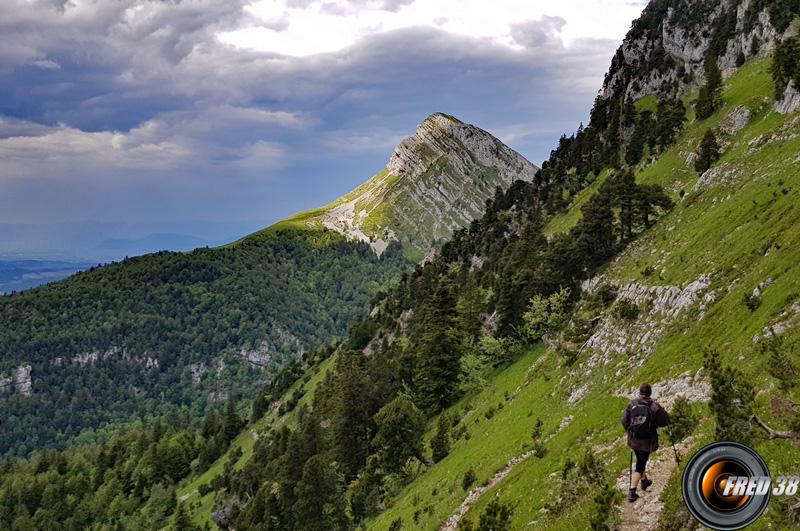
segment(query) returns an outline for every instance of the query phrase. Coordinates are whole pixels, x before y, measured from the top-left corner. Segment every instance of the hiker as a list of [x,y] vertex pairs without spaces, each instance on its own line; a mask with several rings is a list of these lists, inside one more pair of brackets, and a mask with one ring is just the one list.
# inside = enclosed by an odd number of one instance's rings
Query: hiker
[[657,428],[664,427],[669,424],[669,417],[665,409],[651,398],[652,388],[649,383],[643,383],[639,389],[639,396],[631,401],[624,411],[622,418],[622,424],[627,432],[627,444],[636,456],[636,463],[635,472],[631,474],[630,478],[628,499],[632,502],[638,500],[637,487],[641,480],[641,487],[644,492],[652,484],[652,480],[646,476],[646,465],[651,453],[658,449],[658,437]]

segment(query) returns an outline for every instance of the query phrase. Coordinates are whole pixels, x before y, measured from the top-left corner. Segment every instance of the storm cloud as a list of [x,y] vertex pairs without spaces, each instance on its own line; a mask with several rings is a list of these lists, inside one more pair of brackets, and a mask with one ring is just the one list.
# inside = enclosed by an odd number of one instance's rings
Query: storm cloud
[[[395,144],[431,112],[444,111],[491,131],[538,164],[545,157],[562,132],[572,131],[585,117],[620,38],[587,35],[564,38],[571,21],[560,14],[538,16],[508,24],[497,38],[460,31],[447,12],[431,18],[430,24],[397,24],[397,19],[417,4],[411,0],[290,1],[274,3],[278,8],[261,12],[246,1],[187,0],[160,1],[10,0],[0,6],[0,223],[141,222],[145,226],[179,224],[224,219],[255,229],[298,210],[318,205],[339,196],[381,169]],[[396,27],[371,29],[343,48],[330,52],[289,56],[275,51],[227,43],[224,35],[253,28],[274,34],[292,32],[297,10],[316,10],[320,17],[325,6],[344,10],[340,17],[354,17],[363,10],[385,13]],[[630,20],[633,11],[620,0],[611,2]]]

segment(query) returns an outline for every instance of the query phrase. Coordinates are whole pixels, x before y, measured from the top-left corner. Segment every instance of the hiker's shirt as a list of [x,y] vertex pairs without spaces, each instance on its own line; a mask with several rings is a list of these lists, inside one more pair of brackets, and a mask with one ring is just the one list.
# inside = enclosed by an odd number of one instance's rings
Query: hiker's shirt
[[[659,444],[657,428],[666,426],[669,422],[669,418],[666,410],[655,401],[648,397],[640,396],[632,400],[626,408],[621,419],[623,427],[627,430],[627,444],[630,449],[642,451],[652,452],[658,449]],[[628,431],[631,421],[631,410],[638,405],[645,405],[649,407],[652,413],[651,420],[651,437],[646,439],[642,439],[635,437],[634,433]]]

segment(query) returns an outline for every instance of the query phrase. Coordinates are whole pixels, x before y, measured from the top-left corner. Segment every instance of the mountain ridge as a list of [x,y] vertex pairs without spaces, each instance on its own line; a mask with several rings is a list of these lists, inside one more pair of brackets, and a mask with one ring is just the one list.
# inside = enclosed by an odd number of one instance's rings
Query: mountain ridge
[[278,223],[277,228],[298,220],[313,226],[322,226],[352,239],[368,243],[379,256],[393,240],[400,242],[409,254],[417,259],[432,252],[458,228],[465,226],[482,214],[486,201],[492,198],[497,188],[506,189],[514,180],[533,181],[538,168],[518,153],[484,130],[446,114],[437,112],[432,114],[420,123],[413,135],[400,142],[387,163],[387,167],[365,183],[326,206],[298,214]]

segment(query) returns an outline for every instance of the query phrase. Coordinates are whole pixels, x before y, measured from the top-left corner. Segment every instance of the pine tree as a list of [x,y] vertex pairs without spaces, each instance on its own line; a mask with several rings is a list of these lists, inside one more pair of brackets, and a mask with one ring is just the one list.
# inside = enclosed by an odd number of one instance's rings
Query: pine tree
[[641,125],[637,125],[626,147],[625,156],[625,162],[630,166],[635,166],[640,162],[643,156],[647,133]]
[[303,474],[295,489],[297,498],[293,508],[295,527],[299,529],[307,529],[311,531],[343,530],[349,528],[349,519],[345,510],[344,487],[342,478],[335,470],[333,464],[326,459],[324,455],[319,454],[310,458],[303,467]]
[[268,409],[270,404],[270,398],[266,389],[262,389],[256,396],[253,403],[251,413],[251,421],[254,422],[262,418]]
[[708,129],[701,140],[700,147],[700,151],[698,157],[695,161],[694,168],[698,173],[702,173],[709,169],[720,157],[719,148],[716,137],[712,129]]
[[197,528],[192,521],[189,515],[184,502],[180,502],[177,507],[176,512],[174,513],[171,525],[171,529],[175,531],[195,531]]
[[[687,399],[683,396],[678,396],[674,404],[670,413],[670,423],[665,429],[666,436],[671,445],[675,445],[681,442],[693,432],[697,426],[698,422],[698,418]],[[676,460],[680,459],[676,449],[674,449]]]
[[205,415],[201,427],[200,434],[205,439],[209,439],[219,432],[221,427],[221,423],[218,412],[215,408],[209,408]]
[[575,253],[570,256],[570,261],[582,265],[583,271],[591,271],[604,262],[616,252],[617,244],[614,227],[614,214],[612,207],[610,193],[599,193],[581,208],[582,217],[573,231],[576,241]]
[[639,185],[636,200],[637,223],[645,228],[649,228],[652,224],[651,216],[655,208],[659,208],[663,211],[668,211],[674,207],[674,203],[670,197],[664,192],[663,188],[657,185],[650,184],[646,185]]
[[333,389],[331,427],[333,447],[332,451],[337,461],[343,468],[346,480],[353,479],[361,467],[365,464],[370,441],[371,413],[368,397],[369,393],[369,383],[366,367],[366,357],[361,351],[343,350],[338,358],[332,384]]
[[720,440],[729,440],[746,443],[750,441],[752,434],[752,426],[750,420],[753,414],[752,403],[755,398],[755,391],[751,382],[739,369],[724,366],[720,363],[718,353],[712,350],[707,350],[705,354],[704,366],[711,382],[712,394],[709,406],[716,419],[716,438]]
[[513,508],[509,505],[501,502],[495,497],[489,502],[480,518],[476,531],[509,531],[511,528],[511,517],[513,513]]
[[716,56],[711,54],[706,58],[705,65],[705,75],[706,81],[705,85],[701,87],[698,99],[695,105],[696,114],[698,119],[703,120],[710,117],[719,106],[721,97],[722,83],[721,71],[719,69]]
[[456,305],[458,325],[468,336],[474,337],[478,337],[482,328],[481,314],[485,309],[487,301],[487,295],[486,290],[481,287],[474,274],[470,273]]
[[629,170],[616,172],[607,183],[607,187],[613,198],[614,204],[619,210],[618,214],[620,225],[622,242],[632,239],[634,231],[634,222],[636,217],[635,210],[635,204],[637,189],[633,172]]
[[659,99],[657,111],[655,134],[655,142],[659,147],[663,151],[674,143],[677,133],[681,130],[686,119],[686,109],[683,103],[680,99],[671,98]]
[[424,303],[417,326],[418,345],[415,357],[414,386],[421,407],[426,410],[433,411],[443,408],[452,403],[458,390],[458,376],[460,368],[461,335],[456,325],[455,304],[449,286],[440,286],[435,288],[429,300]]
[[450,418],[446,413],[442,413],[439,418],[436,432],[430,443],[432,452],[432,458],[434,462],[438,462],[445,458],[450,452],[451,445],[450,428],[452,424]]
[[423,414],[406,394],[399,394],[396,398],[383,407],[375,416],[375,420],[377,427],[377,433],[372,442],[380,465],[384,470],[390,473],[400,473],[410,458],[423,459],[423,452],[422,439],[424,434],[425,418]]
[[232,398],[227,401],[222,422],[222,431],[228,441],[232,441],[239,433],[243,425],[241,418],[237,415],[235,402]]
[[792,37],[778,44],[774,54],[772,68],[772,76],[774,84],[775,96],[778,101],[783,99],[785,90],[790,81],[794,81],[796,87],[800,87],[800,40],[796,37]]

